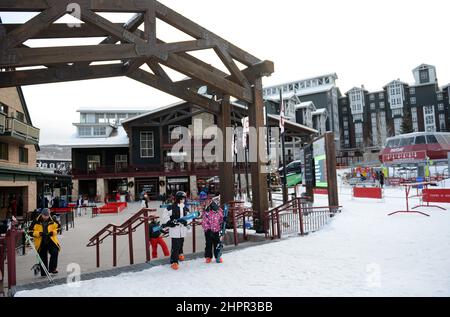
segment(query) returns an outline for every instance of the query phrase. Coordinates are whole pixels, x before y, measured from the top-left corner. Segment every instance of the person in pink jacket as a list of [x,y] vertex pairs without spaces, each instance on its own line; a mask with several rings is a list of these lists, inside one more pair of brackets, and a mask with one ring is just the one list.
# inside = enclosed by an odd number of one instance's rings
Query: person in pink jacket
[[[212,263],[213,254],[217,260],[217,255],[216,248],[220,241],[220,232],[222,227],[223,221],[223,212],[217,203],[213,201],[210,205],[205,208],[203,215],[203,219],[202,226],[204,230],[205,234],[206,247],[205,248],[205,255],[206,263]],[[222,259],[220,259],[220,263],[222,263]]]

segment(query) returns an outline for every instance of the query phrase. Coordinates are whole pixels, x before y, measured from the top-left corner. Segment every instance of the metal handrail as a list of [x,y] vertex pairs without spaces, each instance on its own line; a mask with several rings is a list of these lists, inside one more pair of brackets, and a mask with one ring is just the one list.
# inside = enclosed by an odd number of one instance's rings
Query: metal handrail
[[116,238],[119,236],[128,235],[129,239],[129,245],[130,265],[134,264],[132,233],[136,231],[137,228],[143,224],[145,224],[145,229],[146,259],[148,263],[150,260],[150,252],[149,229],[149,222],[160,218],[156,216],[150,216],[149,213],[156,212],[156,209],[150,209],[144,208],[120,225],[109,224],[102,229],[89,240],[87,247],[96,247],[96,255],[97,267],[100,267],[100,246],[107,237],[112,236],[113,238],[113,266],[117,267],[117,243]]

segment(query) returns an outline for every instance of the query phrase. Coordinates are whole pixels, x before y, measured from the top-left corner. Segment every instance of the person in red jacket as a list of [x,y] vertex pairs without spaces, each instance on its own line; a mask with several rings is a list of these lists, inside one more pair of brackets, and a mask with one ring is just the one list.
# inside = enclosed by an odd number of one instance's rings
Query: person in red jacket
[[163,253],[165,257],[170,256],[170,252],[168,248],[166,243],[163,238],[167,233],[168,232],[161,229],[155,232],[152,230],[156,227],[160,227],[160,223],[155,221],[152,221],[149,225],[150,238],[150,242],[152,251],[152,258],[154,259],[158,258],[158,245],[160,245],[162,249]]

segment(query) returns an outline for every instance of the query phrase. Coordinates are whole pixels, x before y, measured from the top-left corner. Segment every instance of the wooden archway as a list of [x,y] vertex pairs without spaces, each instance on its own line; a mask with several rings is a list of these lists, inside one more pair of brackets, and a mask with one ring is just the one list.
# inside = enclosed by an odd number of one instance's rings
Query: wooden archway
[[[0,24],[0,87],[6,87],[124,76],[128,77],[182,99],[196,104],[220,116],[219,125],[222,129],[231,126],[231,108],[229,101],[231,96],[247,103],[249,107],[250,124],[258,129],[264,124],[262,89],[261,77],[273,74],[274,66],[272,62],[259,59],[181,15],[155,0],[1,0],[0,11],[31,12],[40,12],[33,19],[21,24]],[[261,220],[268,207],[266,175],[260,173],[263,162],[252,163],[251,169],[253,197],[253,209],[258,212]],[[96,45],[83,46],[30,48],[24,44],[29,39],[67,39],[81,37],[103,37],[103,41]],[[167,43],[159,40],[156,25],[157,18],[192,37],[191,41]],[[222,187],[227,189],[221,192],[225,202],[233,199],[234,184],[232,163],[222,163],[220,170],[221,182],[231,185]],[[200,59],[194,57],[187,52],[213,49],[230,73],[226,73]],[[98,14],[105,12],[135,13],[134,17],[125,24],[115,24]],[[55,23],[60,17],[78,11],[78,17],[83,23],[76,27],[70,27],[66,24]],[[161,65],[168,67],[188,77],[182,81],[172,81]],[[207,86],[209,91],[213,91],[217,97],[211,99],[197,93],[200,86]],[[237,62],[245,65],[245,69],[240,69]],[[148,70],[142,69],[144,64],[148,65]],[[262,233],[262,220],[258,229]],[[144,31],[138,28],[144,23]],[[107,61],[122,61],[115,63]]]

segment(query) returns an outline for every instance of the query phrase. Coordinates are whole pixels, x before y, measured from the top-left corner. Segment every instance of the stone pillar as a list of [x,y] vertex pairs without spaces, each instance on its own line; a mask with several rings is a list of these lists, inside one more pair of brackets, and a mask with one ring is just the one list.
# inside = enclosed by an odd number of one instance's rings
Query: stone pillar
[[79,180],[75,180],[75,179],[71,182],[73,183],[72,192],[72,201],[76,201],[79,196]]
[[105,196],[105,180],[103,178],[99,178],[98,180],[97,178],[97,196],[100,202],[104,202]]
[[198,191],[197,180],[197,176],[195,175],[191,175],[190,178],[190,188],[191,198],[194,199],[198,199]]
[[159,186],[159,193],[162,195],[167,193],[167,180],[165,176],[160,176],[159,178],[159,182],[164,182],[164,186]]
[[29,183],[29,186],[25,187],[23,195],[23,202],[24,214],[30,211],[34,211],[37,207],[37,181],[33,181]]

